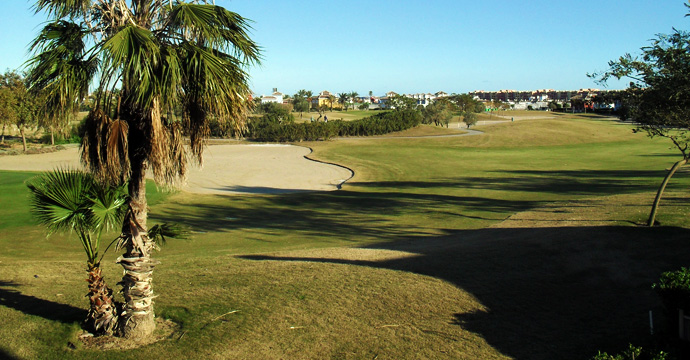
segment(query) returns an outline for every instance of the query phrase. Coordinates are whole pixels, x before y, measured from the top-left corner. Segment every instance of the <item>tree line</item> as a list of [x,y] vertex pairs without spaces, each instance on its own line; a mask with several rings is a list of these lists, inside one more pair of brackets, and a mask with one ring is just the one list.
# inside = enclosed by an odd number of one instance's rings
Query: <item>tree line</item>
[[372,116],[357,120],[349,121],[338,120],[297,123],[291,117],[280,117],[274,113],[266,114],[258,120],[249,123],[247,137],[257,141],[276,142],[290,142],[328,140],[335,137],[380,135],[412,128],[420,124],[422,120],[421,112],[415,110],[397,110],[378,113]]
[[[477,123],[477,113],[484,111],[484,104],[467,94],[455,95],[438,99],[425,107],[417,104],[415,99],[400,95],[393,96],[388,100],[391,111],[384,111],[375,115],[352,121],[333,120],[327,121],[312,121],[296,124],[293,112],[307,111],[305,106],[306,98],[312,93],[301,89],[293,98],[292,104],[265,103],[256,105],[255,114],[260,115],[249,121],[246,132],[241,135],[254,140],[270,142],[283,142],[327,140],[334,137],[361,136],[372,136],[410,129],[420,124],[425,124],[448,127],[451,119],[455,116],[461,117],[468,127]],[[226,137],[230,134],[222,129],[212,126],[212,136]]]
[[50,135],[51,144],[55,144],[55,132],[66,136],[67,128],[71,115],[59,116],[50,112],[45,93],[30,91],[26,77],[14,70],[9,70],[0,75],[0,124],[2,128],[0,135],[0,143],[4,144],[8,128],[12,126],[16,127],[22,140],[23,150],[27,150],[26,134],[28,130],[38,128],[48,131]]

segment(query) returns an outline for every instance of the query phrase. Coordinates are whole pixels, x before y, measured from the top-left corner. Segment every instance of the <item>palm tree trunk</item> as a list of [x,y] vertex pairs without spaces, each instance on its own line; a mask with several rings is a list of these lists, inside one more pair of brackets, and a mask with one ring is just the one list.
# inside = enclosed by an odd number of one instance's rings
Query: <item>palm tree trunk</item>
[[647,225],[651,227],[654,226],[656,216],[661,198],[666,187],[671,178],[680,167],[688,163],[689,159],[684,159],[675,163],[669,171],[664,179],[661,184],[657,192],[648,220]]
[[112,297],[112,290],[105,284],[99,264],[89,264],[88,269],[88,275],[89,291],[88,295],[90,302],[90,306],[86,321],[86,328],[95,334],[100,334],[111,335],[117,323],[117,309]]
[[1,139],[0,144],[4,144],[5,140],[5,136],[6,124],[3,124],[2,131]]
[[159,262],[151,258],[151,253],[154,249],[154,243],[148,238],[146,225],[147,215],[147,207],[145,183],[146,166],[144,159],[132,163],[132,172],[129,185],[129,191],[130,197],[129,210],[125,218],[122,232],[125,239],[124,244],[126,252],[116,261],[124,267],[124,274],[121,283],[124,300],[123,311],[120,320],[120,329],[121,335],[127,338],[140,339],[150,336],[155,328],[155,324],[153,304],[152,274],[154,268]]

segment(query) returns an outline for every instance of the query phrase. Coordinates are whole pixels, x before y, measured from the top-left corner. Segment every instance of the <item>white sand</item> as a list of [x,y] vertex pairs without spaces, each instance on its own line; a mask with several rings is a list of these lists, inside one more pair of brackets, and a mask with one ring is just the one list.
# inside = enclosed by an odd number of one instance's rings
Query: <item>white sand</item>
[[[270,145],[209,145],[204,153],[204,165],[203,170],[190,165],[187,184],[181,189],[193,193],[211,194],[266,193],[283,193],[297,191],[336,190],[339,184],[350,178],[352,174],[350,170],[337,166],[315,162],[305,158],[311,151],[307,148],[289,145]],[[54,153],[8,156],[0,156],[0,170],[31,171],[46,171],[58,167],[80,168],[78,147],[71,147]]]

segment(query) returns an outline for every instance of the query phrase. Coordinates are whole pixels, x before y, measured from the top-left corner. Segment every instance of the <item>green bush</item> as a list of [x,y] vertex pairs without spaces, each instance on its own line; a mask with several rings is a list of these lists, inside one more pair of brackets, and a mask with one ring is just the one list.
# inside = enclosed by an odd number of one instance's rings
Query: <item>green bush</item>
[[653,284],[652,286],[659,295],[666,309],[670,313],[675,313],[679,308],[687,310],[690,310],[690,268],[684,267],[676,271],[670,271],[662,273],[658,283]]
[[380,135],[412,128],[420,124],[422,119],[420,112],[416,110],[402,110],[382,113],[365,118],[348,122],[340,120],[325,122],[310,122],[298,124],[293,122],[281,123],[265,116],[260,119],[249,124],[249,137],[259,141],[278,142],[312,141],[327,140],[337,136],[367,136]]
[[631,344],[630,343],[629,348],[618,354],[614,355],[610,355],[605,352],[603,353],[599,352],[599,354],[591,358],[591,360],[671,360],[668,358],[668,354],[662,351],[647,351],[640,347],[636,347]]

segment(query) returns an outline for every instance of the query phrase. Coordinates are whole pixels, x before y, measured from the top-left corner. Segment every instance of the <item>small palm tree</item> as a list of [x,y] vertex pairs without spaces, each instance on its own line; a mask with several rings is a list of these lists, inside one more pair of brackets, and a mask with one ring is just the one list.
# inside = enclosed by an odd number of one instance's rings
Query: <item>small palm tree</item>
[[81,171],[60,169],[34,177],[26,183],[31,192],[31,211],[38,221],[47,227],[49,232],[64,231],[75,231],[87,257],[88,282],[90,307],[85,322],[87,330],[99,334],[111,334],[117,325],[117,310],[112,295],[112,290],[107,286],[101,272],[99,254],[103,232],[111,229],[123,219],[126,209],[127,197],[123,187],[104,186],[96,182],[93,176]]

